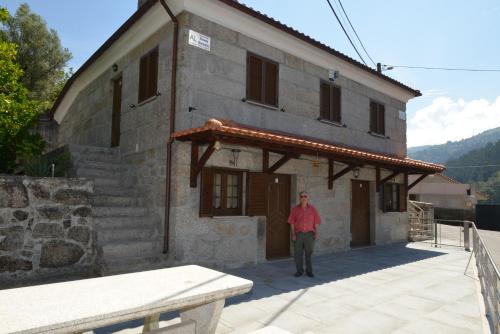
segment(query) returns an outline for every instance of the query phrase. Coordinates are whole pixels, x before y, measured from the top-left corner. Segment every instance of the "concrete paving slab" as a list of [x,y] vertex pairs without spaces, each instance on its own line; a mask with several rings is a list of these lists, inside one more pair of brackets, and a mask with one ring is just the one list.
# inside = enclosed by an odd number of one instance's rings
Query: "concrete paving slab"
[[[483,316],[480,310],[477,280],[472,269],[464,276],[464,270],[470,254],[459,248],[434,248],[422,242],[406,245],[395,245],[369,248],[348,252],[317,256],[313,260],[316,277],[312,279],[307,277],[293,278],[294,268],[293,259],[269,263],[252,268],[228,270],[230,274],[253,280],[254,288],[250,293],[228,300],[223,312],[217,334],[248,333],[267,326],[273,326],[295,334],[348,333],[398,333],[402,334],[419,333],[481,333]],[[106,334],[112,332],[98,332]]]

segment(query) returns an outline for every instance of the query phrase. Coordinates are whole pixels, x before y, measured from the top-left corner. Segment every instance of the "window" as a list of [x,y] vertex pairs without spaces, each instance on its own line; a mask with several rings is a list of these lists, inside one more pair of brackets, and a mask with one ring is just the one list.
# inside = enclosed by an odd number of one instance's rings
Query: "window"
[[330,83],[322,81],[320,84],[320,119],[341,123],[341,92],[340,88]]
[[158,47],[156,47],[140,58],[140,62],[139,81],[139,88],[138,103],[142,102],[152,97],[157,95],[158,57]]
[[256,102],[276,107],[278,106],[278,64],[256,55],[248,53],[247,58],[247,100]]
[[390,183],[386,183],[384,184],[383,195],[383,211],[386,212],[390,212],[399,211],[399,184]]
[[385,106],[382,104],[372,101],[370,103],[370,132],[378,134],[385,135]]
[[393,183],[386,183],[383,185],[382,198],[382,208],[383,212],[389,212],[406,211],[406,204],[407,198],[404,186],[405,185]]
[[200,216],[209,216],[242,215],[242,198],[243,176],[243,172],[241,171],[213,168],[204,168],[202,174],[202,183],[200,207]]

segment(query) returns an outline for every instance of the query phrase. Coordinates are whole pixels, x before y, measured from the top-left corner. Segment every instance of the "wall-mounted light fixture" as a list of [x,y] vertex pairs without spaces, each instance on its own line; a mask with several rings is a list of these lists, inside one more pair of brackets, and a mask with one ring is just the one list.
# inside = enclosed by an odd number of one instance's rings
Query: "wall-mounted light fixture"
[[353,167],[353,174],[354,178],[358,178],[360,174],[360,169],[359,167],[355,167],[354,169]]
[[233,160],[231,160],[230,159],[229,164],[235,167],[239,166],[238,165],[239,153],[242,151],[239,149],[231,149],[232,154],[233,158]]
[[112,65],[112,68],[113,72],[117,72],[118,68],[118,66],[116,63]]
[[220,141],[217,140],[214,144],[214,148],[217,152],[218,151],[221,149],[221,145]]

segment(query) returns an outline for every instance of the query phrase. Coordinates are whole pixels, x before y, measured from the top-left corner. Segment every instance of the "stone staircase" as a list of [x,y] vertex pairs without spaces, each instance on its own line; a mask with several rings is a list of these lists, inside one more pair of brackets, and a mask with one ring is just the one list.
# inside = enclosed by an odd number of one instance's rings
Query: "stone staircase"
[[70,145],[68,149],[70,153],[73,166],[73,176],[94,179],[94,196],[92,200],[94,222],[97,235],[98,254],[101,254],[100,259],[101,272],[105,275],[123,272],[128,272],[152,267],[161,258],[161,236],[159,232],[159,224],[150,213],[138,194],[133,167],[121,160],[119,148],[108,148]]

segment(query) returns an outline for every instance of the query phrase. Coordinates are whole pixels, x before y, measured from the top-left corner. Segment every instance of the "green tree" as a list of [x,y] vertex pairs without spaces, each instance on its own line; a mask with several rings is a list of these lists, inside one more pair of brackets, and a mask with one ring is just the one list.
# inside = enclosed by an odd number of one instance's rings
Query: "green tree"
[[[22,161],[27,161],[42,153],[45,143],[39,135],[30,133],[29,129],[37,119],[39,106],[37,102],[31,99],[28,95],[28,91],[21,81],[24,72],[16,62],[16,44],[9,42],[0,39],[0,158],[0,173],[10,173],[14,171],[17,164]],[[0,7],[0,19],[2,24],[9,20],[9,15],[6,9]]]
[[65,71],[68,62],[72,57],[71,53],[67,49],[62,47],[60,40],[56,31],[48,28],[46,23],[42,17],[32,12],[27,4],[21,4],[17,10],[15,15],[8,19],[1,34],[2,38],[18,46],[16,59],[24,73],[21,79],[22,82],[29,92],[29,97],[39,102],[40,111],[44,112],[50,109],[68,77]]

